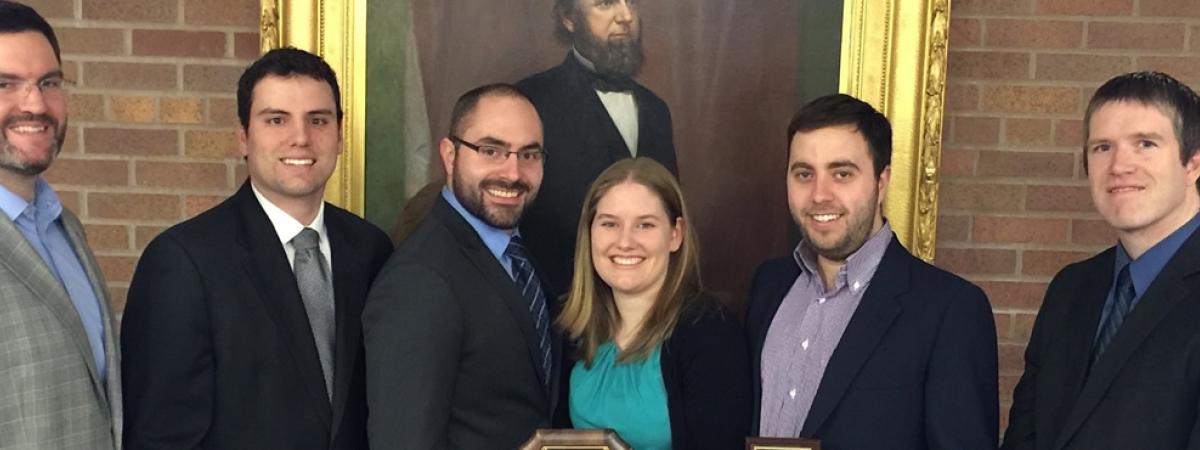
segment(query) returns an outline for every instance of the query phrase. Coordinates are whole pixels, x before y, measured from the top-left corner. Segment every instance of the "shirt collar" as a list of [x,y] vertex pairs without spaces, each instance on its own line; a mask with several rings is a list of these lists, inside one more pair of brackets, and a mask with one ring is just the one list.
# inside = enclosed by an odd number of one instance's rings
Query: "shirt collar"
[[[39,177],[35,180],[34,200],[40,221],[50,222],[58,219],[62,212],[63,207],[57,194],[43,178]],[[10,220],[15,222],[18,217],[27,210],[30,203],[0,184],[0,208]]]
[[1200,226],[1200,214],[1197,214],[1178,229],[1157,243],[1135,260],[1132,260],[1126,250],[1118,243],[1114,267],[1114,279],[1120,271],[1126,264],[1130,264],[1130,274],[1135,290],[1135,296],[1141,296],[1169,261],[1188,239]]
[[[887,247],[894,235],[889,223],[884,219],[883,226],[858,249],[853,252],[847,259],[846,264],[840,269],[837,278],[837,287],[849,280],[853,280],[859,283],[857,289],[869,282],[878,266]],[[807,240],[802,240],[794,250],[793,256],[800,268],[814,278],[820,278],[817,263],[817,256],[814,250],[807,244]]]
[[576,48],[572,47],[572,53],[577,60],[582,65],[588,70],[594,73],[596,72],[595,65],[594,63],[582,55]]
[[321,238],[326,236],[326,229],[323,218],[324,208],[324,202],[322,202],[312,223],[308,225],[303,224],[274,204],[269,200],[251,183],[252,191],[272,224],[282,244],[287,244],[306,227],[315,230]]
[[442,196],[458,214],[464,218],[476,232],[489,250],[497,259],[503,261],[504,255],[512,236],[519,234],[514,230],[503,230],[487,224],[471,213],[466,210],[456,197],[448,186],[444,186],[441,193]]

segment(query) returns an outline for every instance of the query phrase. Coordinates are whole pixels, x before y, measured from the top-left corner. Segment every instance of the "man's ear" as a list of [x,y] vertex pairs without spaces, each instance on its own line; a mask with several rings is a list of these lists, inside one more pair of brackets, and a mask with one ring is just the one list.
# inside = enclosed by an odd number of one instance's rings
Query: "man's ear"
[[247,131],[245,127],[238,127],[235,133],[236,139],[237,140],[238,154],[245,159],[248,157],[248,138]]
[[1188,160],[1186,160],[1184,164],[1185,170],[1191,185],[1195,185],[1198,179],[1200,179],[1200,149],[1197,149]]
[[577,25],[572,15],[572,14],[564,12],[565,13],[560,14],[560,19],[561,23],[569,32],[574,33]]
[[454,144],[447,136],[439,142],[439,153],[446,176],[447,183],[448,185],[453,178],[452,174],[453,168],[453,162],[455,157],[456,149]]

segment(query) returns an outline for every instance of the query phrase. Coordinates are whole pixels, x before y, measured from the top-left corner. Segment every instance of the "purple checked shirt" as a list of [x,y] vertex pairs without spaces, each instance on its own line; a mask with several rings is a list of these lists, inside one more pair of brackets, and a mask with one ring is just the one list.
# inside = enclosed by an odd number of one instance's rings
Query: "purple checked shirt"
[[760,435],[766,437],[798,437],[809,412],[828,363],[894,235],[886,221],[884,226],[849,257],[835,277],[835,285],[827,290],[817,269],[816,253],[802,241],[793,253],[801,272],[783,300],[770,325],[761,356],[762,407],[760,413]]

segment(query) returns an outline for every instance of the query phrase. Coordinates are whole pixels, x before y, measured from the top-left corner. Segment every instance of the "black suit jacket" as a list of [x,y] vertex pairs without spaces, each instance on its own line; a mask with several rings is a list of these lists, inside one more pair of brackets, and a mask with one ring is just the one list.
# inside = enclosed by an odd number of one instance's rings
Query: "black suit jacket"
[[[822,440],[822,449],[995,449],[998,433],[997,343],[993,315],[984,292],[967,281],[914,258],[893,238],[826,368],[801,435]],[[757,431],[761,398],[761,356],[767,332],[782,301],[801,272],[793,257],[768,261],[758,268],[753,282],[747,316],[756,404],[753,428]]]
[[220,448],[365,449],[366,411],[360,316],[370,282],[391,251],[390,241],[382,231],[348,212],[326,203],[325,222],[330,242],[335,295],[336,345],[332,404],[328,398],[310,326],[294,276],[276,232],[247,183],[235,194],[219,205],[160,234],[145,249],[130,286],[122,326],[125,449]]
[[1200,273],[1200,231],[1191,235],[1147,289],[1089,375],[1088,368],[1100,315],[1113,281],[1115,246],[1085,261],[1069,265],[1055,276],[1048,288],[1025,354],[1026,368],[1016,388],[1003,449],[1102,449],[1117,448],[1200,449]]
[[[585,195],[592,181],[606,168],[620,159],[631,157],[631,153],[592,86],[592,74],[569,52],[563,63],[547,71],[528,77],[517,84],[518,88],[532,100],[543,122],[545,148],[549,153],[538,198],[524,216],[522,223],[522,234],[536,238],[528,241],[529,250],[545,269],[543,276],[557,295],[565,294],[568,289],[572,270],[577,226]],[[665,102],[640,84],[635,84],[633,93],[638,112],[638,155],[655,159],[678,177],[678,172],[672,133],[671,115]]]
[[[537,428],[549,426],[556,399],[543,388],[538,345],[529,306],[511,277],[466,220],[439,196],[430,213],[385,265],[370,292],[363,318],[368,373],[369,436],[372,447],[386,449],[512,449],[527,440]],[[549,392],[557,392],[559,379],[557,366],[552,372]],[[561,342],[552,339],[553,354],[561,354]],[[553,313],[555,301],[547,295]],[[526,235],[527,242],[537,238]]]

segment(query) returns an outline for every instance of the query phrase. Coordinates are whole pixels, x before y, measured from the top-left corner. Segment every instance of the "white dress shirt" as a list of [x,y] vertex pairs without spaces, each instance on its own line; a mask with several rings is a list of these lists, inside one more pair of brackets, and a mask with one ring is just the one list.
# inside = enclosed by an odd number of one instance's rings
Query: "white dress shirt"
[[323,215],[324,211],[324,202],[322,202],[317,214],[311,224],[305,225],[300,222],[271,202],[265,197],[251,183],[252,191],[272,224],[283,247],[290,267],[294,268],[295,248],[291,242],[305,227],[314,229],[319,234],[319,248],[327,263],[326,272],[331,271],[332,263],[330,245]]
[[[597,95],[607,111],[609,116],[621,135],[632,157],[637,157],[637,148],[639,128],[638,123],[638,113],[635,98],[632,91],[620,92],[604,92],[596,90]],[[594,72],[594,64],[576,50],[572,52],[586,68]]]

